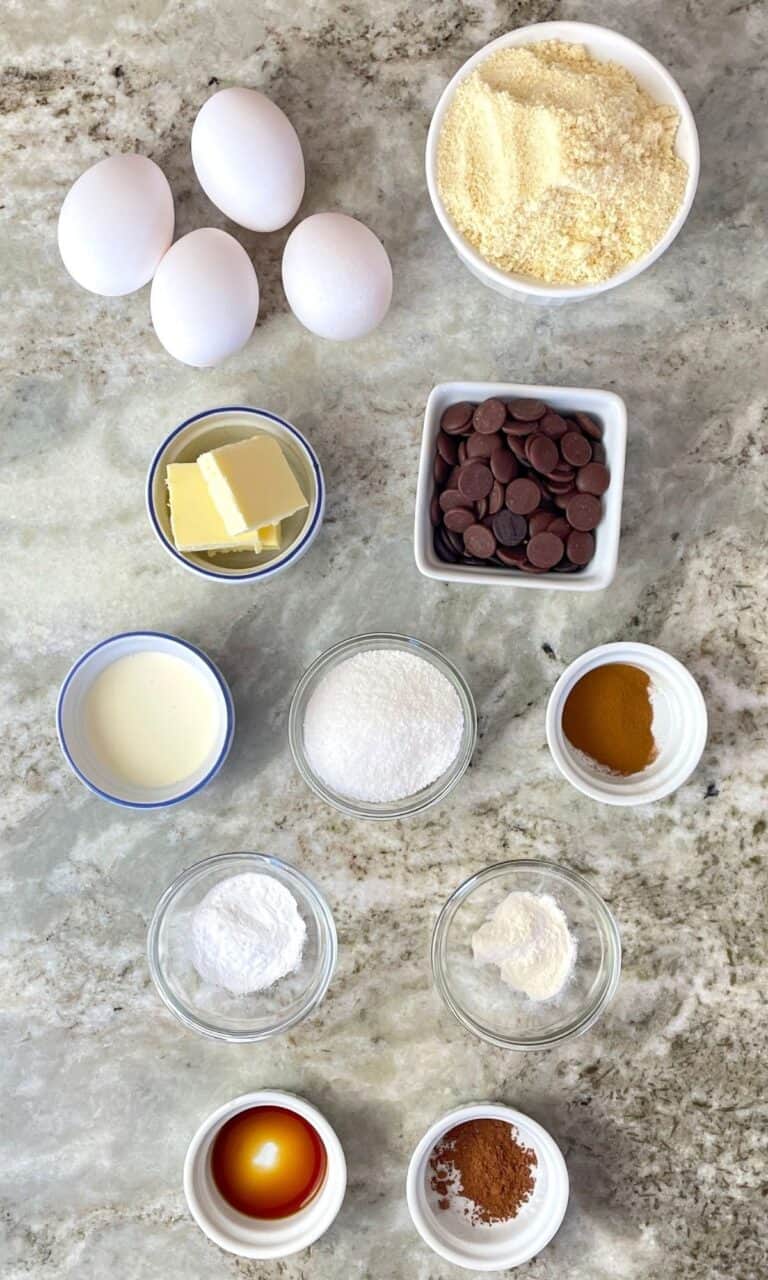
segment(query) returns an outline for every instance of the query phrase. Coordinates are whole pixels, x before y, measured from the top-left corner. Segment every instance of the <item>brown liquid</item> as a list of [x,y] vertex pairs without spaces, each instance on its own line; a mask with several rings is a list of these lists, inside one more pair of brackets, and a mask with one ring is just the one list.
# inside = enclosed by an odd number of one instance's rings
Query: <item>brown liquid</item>
[[326,1149],[314,1128],[301,1116],[286,1108],[275,1106],[256,1106],[237,1114],[224,1124],[213,1142],[211,1154],[211,1169],[214,1182],[222,1197],[235,1209],[251,1217],[266,1219],[284,1218],[303,1208],[318,1192],[325,1177],[327,1165]]

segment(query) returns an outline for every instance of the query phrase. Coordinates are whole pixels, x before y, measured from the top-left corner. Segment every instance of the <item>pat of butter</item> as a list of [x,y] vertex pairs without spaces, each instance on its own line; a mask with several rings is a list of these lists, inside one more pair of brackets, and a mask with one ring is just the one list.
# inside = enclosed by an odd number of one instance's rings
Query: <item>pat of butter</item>
[[234,537],[228,534],[223,522],[210,496],[204,477],[197,463],[171,463],[167,469],[167,482],[169,493],[172,535],[177,549],[184,552],[205,551],[221,551],[274,549],[280,546],[280,528],[270,525],[265,528]]
[[243,441],[223,446],[200,456],[198,464],[208,486],[208,490],[228,533],[235,536],[268,524],[275,524],[309,505],[277,440],[270,435],[258,435]]

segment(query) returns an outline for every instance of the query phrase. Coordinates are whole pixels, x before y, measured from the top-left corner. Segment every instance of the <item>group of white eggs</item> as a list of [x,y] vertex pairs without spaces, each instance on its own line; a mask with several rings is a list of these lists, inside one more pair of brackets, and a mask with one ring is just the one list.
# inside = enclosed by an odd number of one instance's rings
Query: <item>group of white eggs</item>
[[[122,296],[152,281],[150,309],[156,336],[171,355],[190,366],[212,367],[244,347],[254,329],[259,309],[259,285],[251,259],[237,240],[222,230],[207,227],[190,232],[173,244],[174,208],[170,185],[159,167],[147,157],[134,154],[108,157],[87,170],[68,191],[59,216],[58,244],[65,267],[81,286],[102,296]],[[266,96],[249,88],[227,88],[216,93],[200,108],[190,140],[195,175],[209,198],[229,219],[253,231],[270,232],[285,226],[296,215],[305,191],[305,166],[300,140],[286,115]],[[386,315],[392,295],[392,268],[385,248],[369,228],[344,213],[330,212],[309,215],[292,230],[282,254],[282,280],[288,302],[297,319],[313,333],[331,340],[356,339],[372,331]]]

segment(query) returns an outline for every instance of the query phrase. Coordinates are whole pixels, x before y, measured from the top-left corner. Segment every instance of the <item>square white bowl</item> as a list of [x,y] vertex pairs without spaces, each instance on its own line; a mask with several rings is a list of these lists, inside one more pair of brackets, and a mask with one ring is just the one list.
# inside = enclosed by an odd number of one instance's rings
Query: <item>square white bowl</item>
[[[430,393],[426,407],[417,485],[414,536],[415,558],[418,569],[424,576],[445,582],[526,589],[580,592],[601,590],[609,586],[615,575],[618,558],[627,432],[627,412],[623,400],[613,392],[597,389],[488,382],[455,382],[438,383]],[[535,575],[500,566],[452,565],[441,560],[434,549],[433,528],[430,518],[430,503],[435,489],[433,471],[437,437],[443,412],[451,404],[462,401],[479,402],[491,396],[506,401],[521,398],[538,398],[562,413],[582,411],[594,417],[602,426],[607,465],[611,478],[609,488],[603,497],[604,515],[595,533],[596,548],[593,560],[584,569],[568,575],[551,573]]]

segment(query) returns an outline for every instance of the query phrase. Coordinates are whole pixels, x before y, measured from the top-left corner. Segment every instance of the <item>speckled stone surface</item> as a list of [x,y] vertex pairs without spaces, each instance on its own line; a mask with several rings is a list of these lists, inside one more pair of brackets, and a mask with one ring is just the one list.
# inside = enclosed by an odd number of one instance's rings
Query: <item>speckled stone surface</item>
[[[765,1096],[766,656],[765,215],[766,9],[758,4],[703,0],[376,3],[137,0],[130,4],[9,0],[2,19],[2,450],[0,516],[3,544],[2,936],[0,941],[2,1270],[7,1280],[267,1278],[430,1280],[462,1274],[429,1252],[412,1229],[402,1192],[408,1157],[421,1133],[441,1112],[466,1099],[501,1098],[542,1120],[563,1148],[573,1188],[562,1231],[525,1273],[533,1280],[752,1280],[765,1273]],[[689,96],[700,130],[704,158],[699,195],[684,234],[652,272],[592,304],[550,313],[508,305],[465,273],[434,222],[421,169],[428,116],[446,79],[474,49],[511,26],[551,17],[594,19],[636,38],[669,65]],[[149,327],[148,290],[114,302],[82,293],[57,260],[55,221],[66,188],[86,166],[112,152],[140,149],[164,167],[177,197],[177,231],[226,223],[196,186],[188,152],[191,121],[215,85],[261,86],[292,116],[305,148],[309,177],[304,213],[336,206],[371,223],[391,252],[397,285],[391,315],[376,336],[352,346],[315,341],[289,315],[278,282],[284,232],[262,237],[238,231],[258,270],[264,298],[256,335],[242,354],[214,372],[189,371],[166,356]],[[419,578],[412,559],[411,520],[422,407],[432,382],[457,376],[612,387],[629,403],[630,437],[619,576],[607,593],[588,596],[448,588]],[[270,850],[302,866],[323,885],[337,917],[341,948],[338,972],[318,1016],[275,1043],[237,1049],[206,1042],[177,1026],[156,997],[145,963],[145,931],[155,900],[178,871],[206,854],[233,849]],[[437,1001],[427,963],[431,927],[445,895],[468,874],[499,858],[544,855],[584,872],[612,906],[622,930],[626,961],[619,995],[586,1037],[544,1055],[511,1056],[469,1038]],[[409,824],[362,826],[323,807],[293,773],[286,740],[287,700],[301,669],[330,642],[368,628],[404,630],[440,646],[464,669],[478,700],[482,734],[472,770],[448,802]],[[189,412],[235,400],[275,408],[306,430],[323,458],[330,489],[327,523],[312,553],[287,575],[255,590],[203,585],[174,566],[151,535],[143,507],[144,470],[159,439]],[[221,779],[193,803],[162,815],[126,815],[89,796],[63,766],[52,725],[55,694],[68,665],[91,641],[128,627],[169,628],[208,649],[230,679],[240,717],[236,746]],[[260,1084],[293,1088],[318,1103],[337,1127],[349,1157],[349,1195],[334,1228],[310,1251],[278,1264],[245,1263],[210,1245],[188,1216],[179,1179],[187,1141],[209,1109]],[[562,667],[587,647],[622,637],[657,643],[690,665],[708,699],[712,733],[700,768],[676,796],[651,808],[617,812],[582,799],[557,776],[543,737],[546,696]]]

